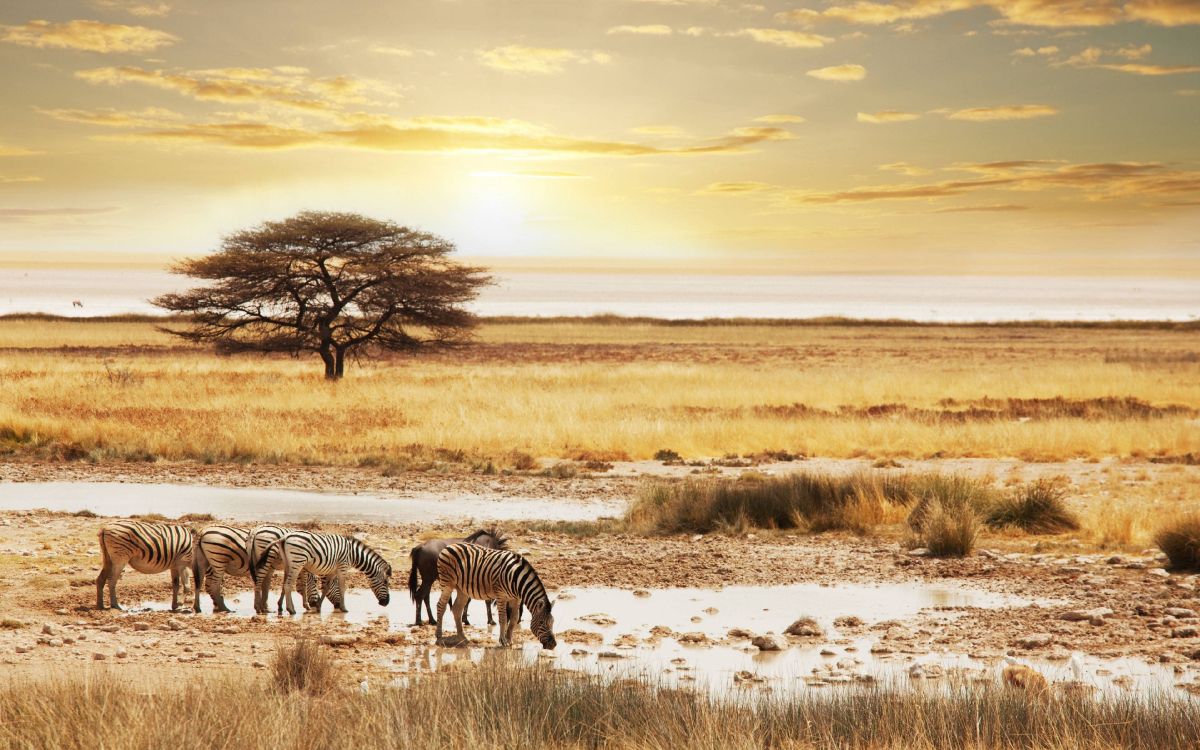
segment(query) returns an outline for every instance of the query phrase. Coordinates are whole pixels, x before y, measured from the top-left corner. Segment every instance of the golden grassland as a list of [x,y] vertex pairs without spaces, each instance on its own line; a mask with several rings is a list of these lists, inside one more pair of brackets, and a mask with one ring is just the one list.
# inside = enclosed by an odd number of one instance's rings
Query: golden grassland
[[421,678],[398,690],[376,685],[366,695],[345,686],[335,669],[311,670],[302,690],[283,688],[257,674],[210,670],[183,682],[100,669],[89,674],[0,685],[0,748],[156,748],[169,747],[310,748],[354,748],[358,750],[415,746],[461,748],[909,748],[917,750],[1052,748],[1063,750],[1130,748],[1165,750],[1192,748],[1200,738],[1200,717],[1187,700],[1165,696],[1089,697],[1031,693],[992,685],[959,684],[942,692],[881,687],[718,702],[693,691],[665,689],[628,679],[608,685],[598,678],[539,668],[520,668],[501,658],[486,658],[480,667]]
[[877,326],[858,324],[683,325],[636,321],[484,321],[475,342],[458,350],[351,365],[343,382],[325,383],[315,359],[253,356],[223,357],[177,341],[146,320],[0,319],[0,450],[106,458],[150,458],[373,465],[423,451],[440,450],[504,465],[515,452],[546,457],[650,458],[660,449],[672,449],[687,458],[773,450],[836,457],[1004,456],[1035,460],[1140,456],[1184,456],[1200,452],[1200,340],[1192,329],[1052,326]]

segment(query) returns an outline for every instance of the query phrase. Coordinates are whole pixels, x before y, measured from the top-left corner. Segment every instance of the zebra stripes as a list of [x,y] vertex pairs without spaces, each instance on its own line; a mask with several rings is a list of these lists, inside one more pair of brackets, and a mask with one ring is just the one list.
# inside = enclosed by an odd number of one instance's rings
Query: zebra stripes
[[[196,539],[196,548],[193,558],[193,575],[196,582],[193,609],[196,613],[200,611],[200,582],[207,580],[206,589],[213,602],[215,612],[230,612],[223,598],[224,576],[250,577],[255,584],[257,610],[259,587],[266,589],[278,562],[277,554],[268,560],[268,565],[258,568],[257,577],[250,573],[249,539],[253,532],[261,540],[260,549],[289,532],[286,528],[268,525],[256,527],[253,531],[225,525],[212,525],[202,528]],[[304,572],[300,577],[299,584],[303,590],[306,606],[309,610],[319,608],[323,595],[311,574]]]
[[118,580],[127,564],[139,572],[152,574],[170,570],[172,586],[172,611],[178,609],[181,574],[192,565],[194,542],[193,531],[185,525],[122,520],[105,524],[98,533],[102,557],[102,565],[96,581],[97,609],[104,609],[103,590],[106,582],[109,588],[109,606],[119,610],[116,588]]
[[[307,531],[293,531],[272,542],[252,563],[254,569],[265,565],[274,550],[281,549],[284,566],[284,579],[281,597],[286,601],[288,613],[295,614],[291,594],[299,574],[304,570],[322,578],[329,577],[331,590],[335,585],[338,592],[345,591],[345,573],[353,567],[367,575],[372,590],[381,606],[386,606],[390,600],[389,581],[392,574],[392,567],[379,553],[354,537]],[[347,611],[340,595],[335,603],[339,611]]]
[[457,543],[446,546],[438,556],[438,578],[441,590],[437,611],[436,641],[441,643],[445,611],[452,595],[457,592],[452,604],[459,641],[467,640],[463,629],[463,612],[468,599],[496,599],[499,618],[500,646],[510,646],[517,619],[518,606],[522,604],[530,610],[532,631],[545,649],[553,649],[556,645],[553,629],[552,603],[535,569],[525,558],[511,551],[490,549],[467,543]]

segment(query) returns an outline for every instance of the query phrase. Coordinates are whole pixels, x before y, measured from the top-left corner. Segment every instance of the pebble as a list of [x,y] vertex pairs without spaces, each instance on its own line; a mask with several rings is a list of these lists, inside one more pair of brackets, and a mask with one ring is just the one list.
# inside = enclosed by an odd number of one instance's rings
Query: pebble
[[141,622],[135,622],[132,628],[136,631],[148,631],[151,627],[149,623]]
[[171,618],[166,621],[167,628],[173,631],[179,631],[184,630],[186,626],[183,622],[175,618]]
[[122,646],[121,647],[117,647],[114,653],[114,656],[119,659],[124,659],[128,657],[128,652],[126,648]]
[[1051,644],[1054,639],[1053,635],[1049,633],[1033,633],[1017,639],[1017,645],[1025,649],[1032,649],[1045,647]]
[[106,625],[99,628],[102,632],[113,633],[117,632],[119,630],[119,626],[115,625]]
[[801,617],[789,625],[785,630],[785,634],[801,637],[824,637],[825,633],[823,628],[811,617]]
[[56,629],[54,625],[50,623],[45,623],[42,627],[41,632],[46,635],[55,635]]
[[101,661],[108,659],[107,654],[100,652],[94,652],[92,655],[93,660]]
[[1163,568],[1154,568],[1147,571],[1147,574],[1161,578],[1170,578],[1170,573]]
[[1191,619],[1197,617],[1197,613],[1191,609],[1175,607],[1169,607],[1164,610],[1164,614],[1172,616],[1178,619]]
[[772,633],[757,636],[751,640],[752,645],[762,651],[777,651],[786,650],[790,645],[784,637]]
[[1114,614],[1112,609],[1105,607],[1090,609],[1079,609],[1067,611],[1061,615],[1059,619],[1070,621],[1090,621],[1103,618]]
[[1192,638],[1200,635],[1200,628],[1193,626],[1186,626],[1172,629],[1171,633],[1171,637],[1176,638]]

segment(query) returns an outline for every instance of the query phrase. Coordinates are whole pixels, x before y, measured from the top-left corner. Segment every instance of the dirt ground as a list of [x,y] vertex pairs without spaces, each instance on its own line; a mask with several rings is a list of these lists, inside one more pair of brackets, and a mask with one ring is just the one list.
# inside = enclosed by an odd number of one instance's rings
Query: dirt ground
[[[956,561],[911,556],[896,531],[863,538],[848,535],[765,532],[739,537],[716,535],[652,538],[620,534],[581,536],[535,531],[513,523],[505,528],[515,549],[529,556],[550,589],[602,586],[649,589],[742,585],[948,582],[1023,597],[1041,604],[1006,609],[968,609],[955,619],[904,623],[878,630],[878,641],[896,653],[960,652],[995,661],[1005,654],[1034,659],[1066,659],[1072,650],[1103,657],[1131,656],[1148,662],[1174,664],[1180,674],[1200,667],[1199,577],[1167,572],[1155,550],[1107,551],[1079,540],[1000,535],[984,538],[976,555]],[[209,597],[202,596],[204,614],[95,610],[95,581],[99,560],[96,532],[105,520],[37,511],[0,512],[0,661],[13,669],[46,672],[93,663],[135,664],[187,674],[191,670],[242,665],[266,666],[277,643],[299,634],[351,634],[352,644],[338,648],[339,657],[359,673],[396,672],[380,665],[398,653],[422,654],[434,641],[430,626],[389,632],[386,618],[357,624],[338,618],[250,618],[209,614]],[[527,476],[384,476],[365,470],[200,465],[16,463],[0,465],[0,478],[9,481],[115,481],[170,482],[403,494],[416,491],[452,493],[485,491],[497,496],[552,497],[570,502],[632,497],[647,468],[623,467],[607,475],[569,479]],[[1132,496],[1194,493],[1200,467],[1082,464],[1068,467],[1082,503],[1120,487]],[[329,525],[322,530],[360,533],[394,563],[392,616],[412,616],[405,585],[410,546],[430,536],[457,536],[468,530],[456,525]],[[146,576],[127,570],[119,586],[126,605],[170,599],[168,575]],[[1061,473],[1066,465],[997,466],[987,469],[995,475]],[[476,642],[495,642],[493,633],[470,629]],[[795,617],[805,615],[803,602],[795,603]]]

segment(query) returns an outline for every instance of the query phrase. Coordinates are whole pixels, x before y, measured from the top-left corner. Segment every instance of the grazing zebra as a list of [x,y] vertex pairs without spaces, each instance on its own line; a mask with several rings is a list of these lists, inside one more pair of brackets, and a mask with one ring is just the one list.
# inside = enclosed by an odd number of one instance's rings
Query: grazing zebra
[[[317,576],[330,578],[330,587],[341,594],[345,592],[345,574],[352,566],[367,575],[372,590],[381,606],[387,606],[390,600],[389,581],[393,568],[379,553],[361,541],[349,536],[303,531],[293,531],[272,542],[253,564],[256,569],[263,566],[275,549],[281,550],[284,564],[284,577],[281,597],[285,600],[289,614],[295,614],[291,593],[299,573],[306,570]],[[340,594],[334,602],[337,610],[346,612],[344,597]]]
[[468,599],[496,600],[497,604],[500,646],[511,645],[520,604],[526,606],[531,614],[531,630],[546,650],[557,646],[553,630],[552,603],[541,580],[532,565],[523,557],[511,551],[487,549],[470,543],[455,543],[444,548],[438,557],[438,577],[441,589],[437,613],[436,642],[441,643],[446,608],[452,594],[458,592],[452,604],[459,640],[466,641],[463,626],[463,612]]
[[[196,547],[193,557],[193,576],[196,583],[193,610],[199,613],[201,583],[207,575],[206,590],[212,599],[215,612],[230,612],[223,598],[224,576],[250,577],[248,547],[251,532],[245,529],[224,525],[210,525],[202,529],[196,538]],[[306,607],[310,609],[319,608],[323,595],[312,575],[304,571],[299,582],[305,593]],[[264,542],[276,539],[286,534],[289,530],[274,526],[260,526],[256,530]],[[259,570],[261,578],[269,582],[276,563],[270,560],[270,565]],[[256,584],[256,605],[258,588]]]
[[[408,585],[411,598],[416,604],[416,619],[414,625],[418,626],[422,625],[421,605],[423,601],[431,625],[435,622],[430,599],[431,588],[437,577],[437,562],[439,554],[447,545],[460,542],[467,542],[494,549],[506,549],[507,539],[494,529],[480,529],[464,538],[442,539],[432,539],[412,548],[410,555],[412,561]],[[495,624],[491,601],[486,601],[487,625]],[[464,625],[468,624],[466,608],[464,608]],[[418,572],[421,576],[418,585]]]
[[111,608],[120,609],[116,591],[117,583],[127,563],[139,572],[152,574],[170,570],[172,586],[172,611],[178,609],[180,583],[183,572],[191,566],[194,542],[194,531],[185,525],[123,520],[108,523],[102,527],[98,534],[102,557],[102,565],[96,581],[97,597],[97,609],[104,609],[103,591],[106,581],[109,587],[109,603]]

